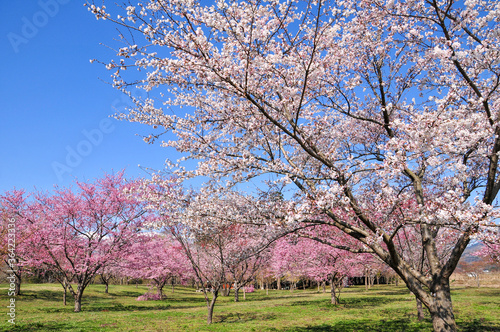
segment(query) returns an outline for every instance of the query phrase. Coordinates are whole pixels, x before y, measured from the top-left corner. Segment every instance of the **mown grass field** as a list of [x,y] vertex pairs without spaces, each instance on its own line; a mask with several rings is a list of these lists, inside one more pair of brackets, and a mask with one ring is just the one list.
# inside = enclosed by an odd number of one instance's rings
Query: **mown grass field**
[[[62,303],[62,288],[56,284],[22,284],[23,295],[16,297],[16,326],[7,323],[7,284],[0,284],[1,318],[0,331],[226,331],[281,331],[285,332],[326,331],[431,331],[432,327],[429,317],[423,322],[417,322],[414,298],[405,287],[390,285],[376,285],[367,292],[362,286],[351,287],[344,290],[341,296],[341,306],[332,306],[329,301],[329,294],[317,293],[316,289],[289,291],[269,291],[269,296],[263,291],[247,294],[246,299],[236,304],[232,296],[219,298],[214,311],[214,324],[206,326],[206,308],[202,295],[190,288],[176,287],[174,294],[166,288],[167,299],[160,301],[136,301],[136,297],[148,291],[148,286],[125,286],[111,285],[109,294],[105,294],[103,285],[92,285],[85,291],[81,313],[74,313],[71,300],[66,307]],[[471,288],[459,287],[452,290],[456,318],[460,331],[500,331],[500,288]]]

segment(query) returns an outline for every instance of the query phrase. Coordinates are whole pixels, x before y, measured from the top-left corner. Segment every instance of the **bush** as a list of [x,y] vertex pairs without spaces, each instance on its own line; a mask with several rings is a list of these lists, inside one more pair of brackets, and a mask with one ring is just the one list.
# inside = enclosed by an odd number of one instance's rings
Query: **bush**
[[255,291],[254,285],[248,285],[250,286],[245,286],[244,289],[245,293],[251,293]]
[[151,293],[149,292],[140,296],[135,300],[140,301],[157,300],[162,300],[162,298],[159,294],[155,293]]

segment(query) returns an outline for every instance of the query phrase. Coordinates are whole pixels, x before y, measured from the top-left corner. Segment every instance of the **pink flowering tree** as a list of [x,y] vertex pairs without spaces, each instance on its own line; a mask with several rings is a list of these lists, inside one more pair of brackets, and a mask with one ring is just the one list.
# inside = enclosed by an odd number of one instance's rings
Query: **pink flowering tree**
[[[144,139],[151,144],[164,131],[173,133],[177,139],[168,138],[162,145],[175,148],[200,162],[193,172],[180,169],[179,176],[209,175],[236,183],[265,174],[274,173],[278,180],[296,187],[303,200],[289,215],[289,221],[316,222],[308,217],[311,208],[320,207],[329,219],[328,224],[363,244],[395,271],[429,311],[436,331],[457,331],[450,293],[449,279],[468,243],[499,215],[494,203],[500,188],[499,171],[500,127],[498,112],[500,105],[499,76],[500,26],[497,1],[420,0],[416,1],[370,0],[269,1],[261,0],[241,1],[221,0],[211,5],[179,0],[160,1],[145,0],[122,9],[118,16],[109,14],[105,6],[89,3],[89,8],[96,16],[126,27],[135,34],[133,43],[120,47],[116,59],[106,65],[114,73],[113,82],[118,89],[127,89],[134,84],[147,91],[151,98],[135,100],[137,107],[121,118],[161,128]],[[430,273],[424,274],[407,261],[395,239],[404,225],[418,225],[419,239]],[[440,255],[438,245],[445,238],[452,242],[450,255]],[[400,202],[414,199],[418,208],[406,212]],[[393,213],[403,213],[404,219],[393,218]],[[141,72],[128,75],[134,66]],[[179,106],[184,106],[194,111],[186,113]]]
[[273,249],[272,267],[277,275],[284,275],[288,277],[292,283],[297,281],[301,278],[305,278],[323,282],[323,286],[329,281],[331,288],[331,303],[335,305],[339,303],[340,293],[348,276],[354,276],[359,267],[368,254],[355,254],[346,250],[335,248],[322,240],[317,236],[323,236],[323,232],[317,229],[308,229],[307,232],[300,231],[301,237],[296,234],[279,239]]
[[129,254],[123,258],[119,265],[123,273],[129,277],[134,278],[150,280],[152,286],[156,288],[158,300],[164,298],[163,289],[168,282],[172,282],[176,278],[180,280],[188,278],[191,274],[191,270],[190,265],[179,243],[170,236],[151,235],[143,235],[131,246]]
[[228,243],[225,249],[227,256],[224,263],[229,278],[233,284],[235,302],[239,302],[239,291],[246,286],[254,281],[258,272],[263,268],[270,258],[271,254],[269,248],[272,245],[267,237],[263,236],[260,230],[256,227],[237,224],[229,226],[225,232]]
[[300,279],[306,276],[306,265],[308,262],[309,258],[306,252],[299,249],[302,249],[296,238],[289,238],[285,237],[278,240],[273,248],[273,251],[271,263],[271,268],[278,281],[282,278],[290,283],[290,291],[293,291]]
[[474,253],[474,255],[486,258],[489,262],[496,264],[500,264],[500,243],[499,245],[500,239],[498,242],[494,243],[486,243],[478,252]]
[[21,284],[23,275],[29,272],[30,267],[34,267],[31,259],[31,255],[34,251],[30,244],[30,231],[23,216],[28,206],[26,202],[27,196],[23,190],[13,190],[0,195],[0,259],[5,263],[8,268],[7,272],[8,280],[15,285],[14,295],[20,295],[21,291]]
[[[232,280],[235,288],[235,300],[238,301],[238,290],[250,282],[264,259],[268,247],[283,231],[275,223],[280,221],[273,210],[277,202],[260,201],[233,191],[227,191],[220,188],[208,187],[196,193],[184,190],[180,178],[167,178],[155,175],[149,180],[145,180],[142,187],[138,192],[141,198],[147,202],[150,209],[156,213],[156,220],[147,225],[151,228],[172,234],[181,246],[190,263],[195,278],[201,285],[207,308],[207,323],[212,324],[215,304],[223,286]],[[263,222],[276,230],[272,232],[262,233],[255,225]]]
[[62,283],[67,286],[74,299],[75,312],[81,311],[81,302],[84,290],[95,276],[110,262],[118,255],[126,253],[129,246],[135,239],[143,221],[145,214],[142,204],[132,198],[127,193],[135,184],[126,182],[122,174],[114,175],[107,175],[93,183],[81,182],[76,183],[77,190],[56,188],[54,194],[42,193],[35,193],[32,200],[23,215],[29,225],[31,246],[36,249],[33,259],[56,273]]

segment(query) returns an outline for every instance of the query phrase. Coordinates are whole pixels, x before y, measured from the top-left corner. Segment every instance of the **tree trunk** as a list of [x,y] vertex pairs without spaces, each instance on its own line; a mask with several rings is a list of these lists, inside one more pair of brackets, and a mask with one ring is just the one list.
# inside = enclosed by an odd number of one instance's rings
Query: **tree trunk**
[[67,289],[68,287],[67,282],[65,277],[62,284],[64,290],[63,293],[63,305],[66,306],[67,304]]
[[74,312],[80,312],[81,310],[81,302],[83,293],[83,289],[80,284],[79,286],[78,284],[77,291],[74,295]]
[[433,296],[433,300],[429,309],[433,323],[433,327],[435,332],[454,332],[457,330],[454,316],[453,311],[450,290],[449,283],[449,279],[444,279],[438,284],[434,285],[431,290]]
[[22,279],[21,272],[20,273],[18,269],[18,272],[14,272],[15,279],[14,282],[15,286],[14,295],[17,296],[21,294],[20,287],[21,289],[21,283]]
[[281,278],[277,278],[277,289],[280,290],[281,290]]
[[270,282],[266,281],[266,295],[269,295],[269,283]]
[[417,313],[417,317],[418,321],[420,321],[424,320],[424,315],[422,303],[418,297],[416,299]]
[[234,292],[234,300],[235,302],[239,302],[239,289],[241,288],[237,287],[236,283],[235,281]]
[[212,293],[213,295],[212,299],[209,304],[208,302],[207,305],[208,312],[207,319],[207,324],[211,324],[212,322],[213,316],[213,312],[215,304],[217,297],[217,292],[214,292]]
[[244,287],[243,290],[243,299],[246,300],[246,292]]
[[330,282],[331,290],[331,304],[338,305],[338,300],[335,291],[335,285],[334,278],[331,278]]
[[109,292],[109,285],[106,281],[105,286],[105,293],[108,294]]
[[323,281],[322,283],[323,293],[326,293],[326,281]]
[[161,300],[162,298],[163,300],[163,285],[159,284],[157,284],[157,293]]

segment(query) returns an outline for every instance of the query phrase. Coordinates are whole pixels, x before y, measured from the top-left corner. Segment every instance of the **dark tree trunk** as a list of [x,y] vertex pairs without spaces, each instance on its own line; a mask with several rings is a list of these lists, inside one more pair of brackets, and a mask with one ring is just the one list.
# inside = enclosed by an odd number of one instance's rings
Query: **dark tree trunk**
[[21,273],[19,272],[15,273],[14,272],[15,278],[15,282],[14,280],[15,286],[15,296],[17,296],[21,294],[21,290],[20,292],[21,286],[21,282],[22,280]]
[[422,303],[418,297],[416,299],[417,314],[417,318],[419,322],[420,321],[424,320],[424,315]]
[[239,302],[239,287],[236,287],[235,285],[234,292],[234,300],[235,302]]
[[73,294],[74,298],[74,312],[80,312],[81,310],[81,302],[83,294],[84,289],[80,284],[79,286],[78,284],[76,293]]
[[164,285],[159,283],[156,285],[157,291],[157,293],[161,300],[162,298],[163,300],[163,289]]
[[454,332],[457,330],[454,316],[448,279],[442,278],[441,282],[434,285],[431,290],[433,294],[433,302],[429,308],[428,308],[432,318],[433,326],[435,332]]
[[215,304],[217,297],[217,292],[213,292],[212,294],[213,294],[212,300],[208,303],[207,304],[208,313],[207,318],[207,324],[211,324],[213,319],[213,313]]
[[335,279],[333,277],[330,279],[331,291],[331,304],[338,305],[338,299],[336,295],[335,283]]

